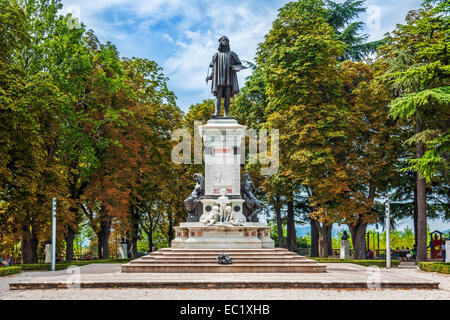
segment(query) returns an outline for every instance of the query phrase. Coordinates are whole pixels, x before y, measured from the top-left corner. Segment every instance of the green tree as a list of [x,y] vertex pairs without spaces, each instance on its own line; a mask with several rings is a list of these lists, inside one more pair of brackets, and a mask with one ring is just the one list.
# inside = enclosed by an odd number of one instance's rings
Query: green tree
[[[315,211],[311,214],[316,220],[320,232],[321,256],[328,256],[328,245],[331,236],[330,227],[336,218],[334,213],[325,209],[325,204],[334,197],[329,191],[331,186],[320,183],[324,178],[323,174],[337,178],[339,174],[334,170],[330,170],[335,153],[334,143],[329,144],[334,140],[338,142],[343,130],[339,129],[340,119],[345,119],[333,102],[338,93],[337,64],[336,57],[340,56],[345,46],[342,42],[335,40],[333,30],[325,21],[325,10],[321,1],[312,0],[290,3],[280,9],[278,17],[258,50],[257,61],[264,73],[269,113],[268,122],[272,128],[280,128],[280,150],[287,150],[279,155],[283,164],[283,175],[304,186],[309,193],[311,204]],[[335,183],[331,191],[341,184]]]
[[[380,49],[380,58],[384,61],[386,70],[385,76],[397,97],[391,104],[391,112],[394,118],[410,119],[415,122],[415,135],[408,140],[416,145],[416,157],[410,161],[412,170],[417,171],[417,200],[418,222],[417,248],[419,261],[426,260],[426,178],[428,182],[440,170],[445,178],[448,173],[448,152],[449,148],[448,113],[447,107],[450,102],[448,54],[448,29],[449,21],[444,12],[448,12],[449,5],[448,1],[425,1],[421,9],[409,12],[404,25],[398,25],[396,29],[387,39],[386,45]],[[437,2],[435,6],[431,6],[430,2]]]
[[[52,196],[59,198],[60,223],[66,218],[67,206],[64,200],[67,191],[64,184],[64,169],[58,152],[62,127],[60,120],[63,116],[61,110],[64,103],[64,96],[54,82],[52,75],[48,72],[45,62],[45,48],[58,22],[55,13],[60,7],[57,3],[46,1],[28,1],[26,7],[23,2],[11,1],[2,1],[2,23],[5,27],[1,42],[6,45],[2,62],[2,69],[5,73],[2,97],[2,134],[2,140],[6,141],[1,164],[4,181],[3,185],[5,189],[1,194],[2,199],[7,205],[7,212],[12,233],[21,233],[22,241],[21,249],[24,263],[37,262],[37,249],[40,240],[48,239],[50,232],[50,205]],[[11,82],[12,76],[16,79]]]
[[347,0],[341,3],[337,3],[329,0],[325,0],[326,16],[326,20],[329,25],[332,26],[335,32],[335,38],[345,43],[345,49],[343,54],[340,58],[341,61],[349,60],[356,61],[361,61],[368,57],[369,54],[375,53],[377,47],[382,44],[382,40],[367,43],[368,35],[359,33],[363,27],[364,23],[360,21],[352,21],[366,10],[362,6],[366,0]]

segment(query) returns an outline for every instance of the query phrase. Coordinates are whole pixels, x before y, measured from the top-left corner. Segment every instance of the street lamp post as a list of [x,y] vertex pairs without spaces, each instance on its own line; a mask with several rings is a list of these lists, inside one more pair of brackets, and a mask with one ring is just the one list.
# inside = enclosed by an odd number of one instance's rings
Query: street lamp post
[[56,250],[56,198],[53,198],[52,201],[52,238],[51,257],[51,271],[55,271]]
[[386,204],[385,202],[386,210],[386,266],[387,268],[391,268],[391,259],[390,240],[390,202],[389,193],[386,198]]

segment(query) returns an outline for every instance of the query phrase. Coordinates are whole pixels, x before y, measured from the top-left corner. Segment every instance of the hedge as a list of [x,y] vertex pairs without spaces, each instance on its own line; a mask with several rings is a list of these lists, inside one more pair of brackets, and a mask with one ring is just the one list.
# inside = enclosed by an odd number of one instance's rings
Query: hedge
[[418,265],[421,271],[422,270],[428,272],[435,272],[447,274],[450,274],[450,263],[438,262],[419,262]]
[[19,266],[9,266],[5,267],[0,267],[0,276],[5,276],[20,273],[22,272],[22,268]]
[[[127,263],[132,259],[102,259],[100,260],[94,260],[72,261],[68,261],[60,262],[55,264],[55,270],[62,270],[66,269],[71,266],[82,266],[90,264],[107,263]],[[51,264],[25,264],[21,265],[23,271],[42,271],[51,270]]]
[[[365,266],[371,266],[386,267],[386,261],[384,260],[358,260],[350,259],[330,258],[326,258],[308,257],[311,259],[315,260],[320,263],[351,263],[360,265]],[[391,266],[393,267],[397,267],[400,263],[400,261],[396,260],[391,260]]]

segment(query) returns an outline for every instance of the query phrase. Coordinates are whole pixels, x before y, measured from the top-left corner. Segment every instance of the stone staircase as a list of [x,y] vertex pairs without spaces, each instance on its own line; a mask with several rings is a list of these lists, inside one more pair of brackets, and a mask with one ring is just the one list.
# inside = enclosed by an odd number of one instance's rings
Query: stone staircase
[[[123,265],[122,266],[122,273],[222,273],[226,272],[259,273],[268,273],[279,272],[283,273],[300,272],[326,272],[326,266],[282,248],[268,249],[184,249],[164,248]],[[222,253],[226,253],[232,258],[232,264],[226,265],[219,264],[216,259]]]

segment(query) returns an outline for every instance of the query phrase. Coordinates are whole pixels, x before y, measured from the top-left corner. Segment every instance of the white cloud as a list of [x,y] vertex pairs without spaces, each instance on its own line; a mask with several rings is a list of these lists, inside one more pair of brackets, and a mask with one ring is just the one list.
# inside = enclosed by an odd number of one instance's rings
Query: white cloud
[[[204,14],[204,19],[210,22],[209,28],[201,30],[186,30],[184,40],[178,42],[182,50],[177,52],[164,63],[164,68],[169,75],[171,84],[174,89],[189,90],[194,90],[201,94],[199,101],[207,98],[211,98],[210,87],[205,85],[205,80],[208,66],[213,55],[217,50],[219,36],[227,35],[230,40],[231,50],[237,53],[241,60],[253,61],[258,43],[262,41],[264,36],[269,30],[277,12],[270,8],[256,10],[247,4],[243,4],[238,7],[224,4],[219,1],[211,2]],[[238,77],[241,88],[251,71],[247,70],[239,73]]]
[[[217,41],[220,36],[227,35],[230,40],[231,49],[237,53],[242,60],[253,61],[257,47],[271,27],[272,22],[278,14],[277,10],[290,0],[253,0],[244,2],[237,0],[107,0],[62,0],[65,7],[80,10],[73,15],[81,17],[82,22],[95,31],[101,41],[113,40],[123,55],[144,57],[154,60],[163,67],[166,75],[170,78],[169,86],[177,95],[179,105],[186,111],[188,102],[212,98],[209,88],[205,83],[206,71],[212,56],[217,50]],[[407,11],[419,7],[422,0],[398,0],[394,2],[386,0],[367,0],[364,7],[377,6],[381,9],[379,28],[363,30],[369,35],[369,40],[381,39],[386,32],[392,31],[396,23],[403,23]],[[241,88],[251,71],[245,70],[237,74]],[[365,23],[368,17],[364,13],[360,18]],[[334,0],[341,3],[345,0]]]

